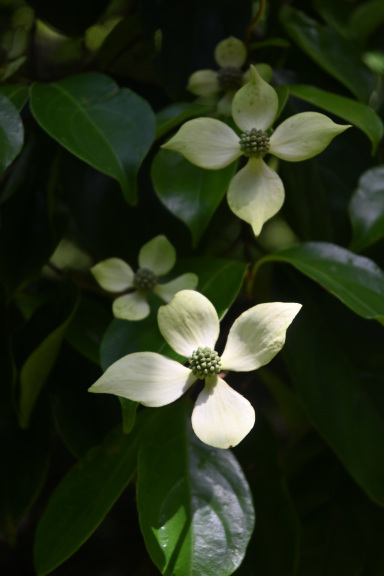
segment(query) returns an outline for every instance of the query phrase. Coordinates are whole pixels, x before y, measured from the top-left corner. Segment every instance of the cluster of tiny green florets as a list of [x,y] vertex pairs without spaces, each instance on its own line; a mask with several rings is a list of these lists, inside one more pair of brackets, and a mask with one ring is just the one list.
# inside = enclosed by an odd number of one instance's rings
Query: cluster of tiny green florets
[[134,285],[137,289],[145,291],[152,290],[155,286],[157,282],[157,278],[155,274],[150,270],[146,268],[139,268],[135,275],[133,282]]
[[266,132],[259,129],[253,128],[252,130],[242,133],[240,139],[240,148],[243,154],[248,157],[262,158],[269,150],[270,144],[270,140]]
[[221,359],[216,351],[212,350],[208,347],[200,347],[191,354],[193,355],[188,359],[189,367],[192,371],[199,379],[203,379],[207,377],[212,375],[217,374],[221,371]]
[[221,90],[226,92],[229,91],[235,91],[242,87],[243,82],[242,78],[243,74],[240,68],[229,66],[220,69],[218,73],[218,83]]

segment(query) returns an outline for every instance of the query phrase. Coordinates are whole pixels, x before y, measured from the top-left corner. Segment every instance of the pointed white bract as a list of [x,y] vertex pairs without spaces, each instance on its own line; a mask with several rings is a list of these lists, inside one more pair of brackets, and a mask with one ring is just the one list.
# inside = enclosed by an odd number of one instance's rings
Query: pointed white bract
[[[189,368],[159,354],[151,352],[141,352],[128,355],[114,363],[92,387],[89,391],[115,394],[141,403],[147,406],[162,406],[177,400],[198,378],[206,380],[204,388],[198,397],[192,415],[192,426],[197,436],[205,443],[218,448],[226,449],[237,445],[251,430],[255,421],[255,412],[249,401],[230,387],[217,373],[221,369],[225,370],[246,371],[253,370],[269,362],[283,346],[287,329],[302,305],[293,303],[273,303],[257,305],[243,313],[235,322],[230,330],[227,343],[221,359],[221,365],[216,372],[202,376],[204,370],[208,373],[210,358],[216,363],[218,356],[214,349],[219,333],[219,320],[215,309],[209,300],[201,294],[190,290],[184,290],[177,293],[170,303],[160,308],[158,315],[159,328],[167,342],[175,351],[188,359]],[[196,351],[201,365],[196,366],[190,358]]]
[[169,302],[178,291],[188,289],[192,290],[196,288],[198,283],[198,277],[192,273],[186,273],[174,279],[167,283],[161,284],[157,282],[158,278],[168,273],[176,263],[176,251],[172,245],[165,236],[160,235],[147,242],[140,250],[138,257],[139,269],[136,275],[128,264],[119,258],[110,258],[95,265],[91,270],[95,279],[104,290],[115,293],[123,293],[114,300],[112,307],[113,313],[116,318],[133,321],[138,321],[147,317],[150,313],[150,308],[146,296],[146,291],[151,290],[165,302]]
[[197,292],[184,290],[177,293],[169,305],[160,307],[158,313],[158,322],[160,331],[167,342],[176,352],[188,358],[198,347],[208,347],[213,349],[219,334],[219,321],[216,310],[209,300]]
[[[182,153],[187,159],[198,166],[208,169],[220,169],[231,163],[243,154],[249,158],[248,164],[236,174],[229,185],[228,202],[231,209],[237,216],[251,225],[255,234],[260,234],[263,224],[279,211],[284,201],[284,186],[279,176],[268,167],[263,160],[263,156],[270,153],[281,159],[295,162],[308,159],[322,152],[330,143],[334,137],[343,132],[351,126],[336,124],[325,115],[315,112],[308,112],[297,114],[286,120],[270,135],[271,127],[276,117],[278,109],[278,97],[276,92],[260,75],[255,66],[250,66],[250,80],[236,92],[232,104],[232,116],[239,129],[244,132],[240,136],[226,124],[218,120],[210,118],[200,118],[188,121],[179,130],[163,147]],[[239,139],[257,137],[252,131],[261,131],[265,143],[261,149],[246,148],[246,140]],[[228,102],[223,102],[223,107],[227,106]]]

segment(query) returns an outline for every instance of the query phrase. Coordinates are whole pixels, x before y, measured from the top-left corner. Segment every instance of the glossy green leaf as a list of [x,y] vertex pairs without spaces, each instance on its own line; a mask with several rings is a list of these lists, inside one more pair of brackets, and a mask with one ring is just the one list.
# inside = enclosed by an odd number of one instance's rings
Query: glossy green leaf
[[341,36],[334,30],[324,27],[302,12],[293,8],[284,8],[280,16],[282,24],[293,41],[312,59],[321,67],[345,86],[361,101],[367,102],[376,84],[375,77],[362,61],[356,46]]
[[110,176],[118,181],[127,200],[133,205],[137,200],[136,177],[140,166],[154,139],[155,125],[154,114],[146,101],[127,88],[120,89],[112,79],[100,73],[88,73],[66,78],[57,82],[49,84],[33,83],[30,93],[32,113],[43,129],[69,151],[98,170]]
[[212,107],[191,102],[177,102],[166,107],[156,114],[156,138],[161,138],[171,130],[175,128],[184,122],[194,117],[203,116],[212,111]]
[[21,367],[20,376],[20,388],[19,423],[22,428],[28,427],[30,418],[37,399],[41,392],[57,359],[66,330],[72,319],[77,306],[77,299],[67,318],[48,335],[30,355]]
[[156,410],[156,416],[150,433],[145,439],[139,454],[138,473],[138,503],[140,524],[150,556],[162,574],[169,576],[202,576],[228,576],[233,573],[242,561],[254,524],[254,514],[251,494],[242,470],[231,452],[212,448],[200,442],[193,433],[190,425],[189,402],[184,401]]
[[299,287],[299,295],[295,283],[295,297],[300,299],[303,306],[300,316],[292,327],[283,351],[292,380],[300,395],[309,418],[355,480],[375,501],[384,504],[384,423],[376,407],[365,393],[364,385],[358,378],[355,370],[343,349],[343,344],[339,334],[335,334],[324,314],[324,299],[316,298],[316,291],[309,296]]
[[64,478],[54,492],[38,524],[34,551],[36,573],[40,576],[48,574],[73,554],[89,537],[99,525],[129,482],[136,469],[137,453],[144,426],[137,426],[131,435],[124,435],[118,429],[110,434],[102,444],[90,450],[87,454]]
[[290,93],[294,96],[310,103],[342,118],[357,127],[365,133],[372,142],[372,154],[374,154],[383,135],[384,128],[381,119],[371,108],[364,104],[345,97],[334,94],[309,85],[291,85],[289,88]]
[[274,261],[289,263],[306,275],[319,283],[327,290],[338,298],[356,313],[366,318],[374,318],[384,325],[384,272],[371,260],[365,257],[358,256],[348,250],[333,244],[317,242],[306,242],[275,253],[260,260],[256,266],[260,266],[263,262]]
[[22,122],[18,112],[14,104],[4,95],[0,92],[0,175],[10,165],[22,149],[24,137],[24,131]]
[[0,87],[0,93],[7,97],[13,104],[17,109],[20,112],[28,100],[29,94],[28,86],[16,84],[11,84],[9,85],[5,85]]
[[236,170],[236,162],[220,170],[205,170],[192,164],[178,153],[162,149],[156,156],[152,165],[151,175],[155,191],[160,200],[169,211],[187,225],[191,232],[194,246],[196,246],[207,228],[214,213],[227,191],[231,180]]
[[384,236],[384,168],[381,166],[377,166],[366,171],[361,177],[358,183],[357,189],[351,199],[349,210],[353,231],[353,235],[351,247],[354,251],[360,251],[377,241]]

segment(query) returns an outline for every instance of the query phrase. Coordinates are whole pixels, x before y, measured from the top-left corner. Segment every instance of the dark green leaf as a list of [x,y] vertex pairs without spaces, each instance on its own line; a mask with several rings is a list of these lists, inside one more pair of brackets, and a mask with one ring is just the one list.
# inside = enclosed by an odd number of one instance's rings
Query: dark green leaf
[[160,200],[168,210],[187,225],[191,232],[194,246],[197,245],[208,225],[216,209],[226,193],[236,169],[236,162],[220,170],[205,170],[192,164],[180,154],[166,150],[161,150],[156,156],[152,165],[151,174],[155,190]]
[[[247,473],[247,477],[253,496],[257,513],[257,521],[255,530],[249,543],[244,561],[236,576],[246,576],[250,574],[274,576],[291,576],[295,573],[298,557],[300,533],[300,525],[286,485],[286,480],[280,460],[278,439],[263,417],[258,417],[254,431],[251,435],[245,438],[235,450],[236,454]],[[257,571],[253,570],[257,565]]]
[[141,528],[151,557],[161,573],[170,576],[202,576],[227,576],[233,573],[242,561],[254,524],[254,516],[252,500],[248,485],[239,465],[231,452],[215,449],[200,442],[192,431],[189,419],[189,402],[179,402],[163,409],[157,409],[156,416],[151,432],[144,441],[139,454],[138,475],[138,503]]
[[[51,444],[51,436],[52,428],[50,415],[46,403],[41,403],[37,408],[28,430],[21,430],[17,423],[3,420],[0,429],[1,444],[0,459],[1,472],[0,477],[0,533],[13,544],[15,539],[18,525],[21,519],[36,499],[44,483],[47,471]],[[10,420],[11,407],[8,411],[8,419]]]
[[384,272],[371,260],[365,257],[358,256],[346,249],[330,243],[309,242],[297,245],[266,257],[258,262],[257,266],[266,261],[279,261],[289,263],[308,276],[319,283],[326,289],[333,294],[356,313],[366,318],[374,318],[384,325]]
[[155,121],[153,113],[146,101],[127,88],[120,89],[114,81],[105,75],[96,72],[69,77],[51,84],[33,84],[31,88],[31,110],[38,122],[46,132],[72,153],[98,170],[116,179],[119,183],[127,200],[132,204],[137,201],[136,178],[140,166],[154,139]]
[[134,426],[136,421],[136,413],[139,403],[125,398],[119,397],[120,402],[122,411],[122,422],[123,432],[126,434],[130,433]]
[[67,328],[65,335],[67,341],[82,354],[97,365],[100,363],[100,348],[102,339],[106,331],[111,319],[111,315],[93,299],[83,296],[80,302],[75,314]]
[[349,19],[348,27],[353,36],[358,37],[360,41],[364,42],[364,40],[368,37],[379,27],[383,24],[384,18],[384,3],[380,0],[371,0],[357,6]]
[[20,112],[26,103],[28,99],[29,95],[28,87],[24,85],[13,84],[11,85],[5,85],[0,87],[0,93],[7,97],[13,104],[17,109]]
[[309,85],[291,85],[289,88],[290,93],[294,96],[310,103],[340,117],[354,125],[364,132],[372,142],[372,154],[374,154],[383,135],[384,128],[381,119],[371,108],[366,105],[348,98],[331,93]]
[[24,134],[23,126],[18,111],[12,102],[4,95],[0,92],[0,175],[12,163],[21,150],[23,144]]
[[353,236],[351,248],[356,251],[360,251],[377,241],[384,236],[384,169],[381,165],[366,171],[360,178],[357,189],[351,199],[349,209],[353,230]]
[[156,138],[160,138],[176,127],[180,124],[194,117],[203,116],[212,111],[212,107],[192,102],[177,102],[166,107],[156,114]]
[[297,297],[304,304],[300,315],[291,328],[283,351],[293,381],[299,392],[308,416],[321,435],[335,452],[349,473],[362,488],[377,502],[384,504],[384,422],[376,408],[367,395],[350,361],[345,355],[340,337],[336,335],[324,316],[323,300],[313,297],[309,298],[302,288]]
[[302,12],[292,8],[284,8],[281,13],[281,21],[290,37],[295,41],[302,50],[320,66],[345,86],[361,101],[367,102],[376,84],[375,77],[362,61],[356,46],[342,37],[334,30],[322,26]]
[[24,428],[28,427],[30,417],[37,399],[56,361],[67,328],[72,319],[76,309],[78,301],[76,300],[67,318],[48,335],[44,339],[29,356],[22,366],[20,372],[20,397],[19,418],[20,426]]
[[102,444],[94,448],[66,475],[53,494],[38,525],[35,544],[35,565],[38,576],[43,576],[49,573],[73,554],[89,537],[102,521],[132,477],[136,467],[137,450],[142,436],[143,426],[136,426],[133,434],[125,435],[118,430],[109,435]]

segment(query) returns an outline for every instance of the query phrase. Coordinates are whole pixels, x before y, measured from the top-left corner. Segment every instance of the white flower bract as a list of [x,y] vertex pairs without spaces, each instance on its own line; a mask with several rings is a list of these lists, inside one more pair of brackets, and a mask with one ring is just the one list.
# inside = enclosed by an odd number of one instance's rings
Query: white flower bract
[[[137,352],[126,356],[111,365],[96,383],[90,388],[90,392],[110,393],[136,401],[148,406],[162,406],[177,400],[199,378],[193,370],[160,354],[149,352]],[[221,370],[226,371],[234,370],[238,372],[254,370],[268,363],[284,345],[287,329],[300,309],[300,304],[276,302],[256,305],[239,316],[231,328],[221,360]],[[251,430],[255,421],[255,412],[250,402],[229,386],[217,373],[205,377],[205,384],[197,399],[192,415],[192,426],[197,436],[208,445],[224,449],[237,445]],[[219,318],[211,302],[199,292],[184,290],[177,293],[169,304],[160,307],[158,314],[159,329],[167,342],[176,352],[187,358],[200,348],[213,350],[219,334]]]
[[[251,150],[247,164],[233,177],[228,190],[228,204],[234,214],[251,225],[256,236],[260,234],[263,224],[280,210],[284,201],[284,187],[280,177],[267,166],[263,159],[263,154],[259,155]],[[207,169],[219,169],[228,165],[245,153],[240,144],[240,137],[233,129],[223,122],[212,118],[198,118],[186,122],[179,130],[163,147],[181,153],[192,163]],[[350,125],[338,125],[325,115],[315,112],[303,112],[295,115],[282,122],[268,139],[268,152],[283,160],[295,162],[308,159],[322,152],[329,144],[335,136],[345,131]],[[270,129],[276,117],[278,109],[278,99],[276,91],[260,77],[255,67],[251,66],[251,80],[236,92],[232,105],[232,115],[235,122],[244,135],[253,130],[265,132]]]
[[[195,289],[199,280],[195,273],[186,273],[166,283],[161,284],[157,282],[158,278],[168,273],[176,263],[176,253],[174,248],[165,236],[159,235],[148,242],[140,249],[138,259],[139,269],[136,274],[126,262],[118,258],[110,258],[100,262],[91,268],[91,272],[98,283],[104,290],[114,293],[128,292],[117,297],[113,303],[113,313],[116,318],[134,321],[142,320],[149,315],[150,309],[146,296],[146,291],[151,290],[165,302],[170,302],[176,292],[185,289]],[[142,287],[138,286],[138,278],[141,279]],[[146,280],[148,285],[144,288]]]

